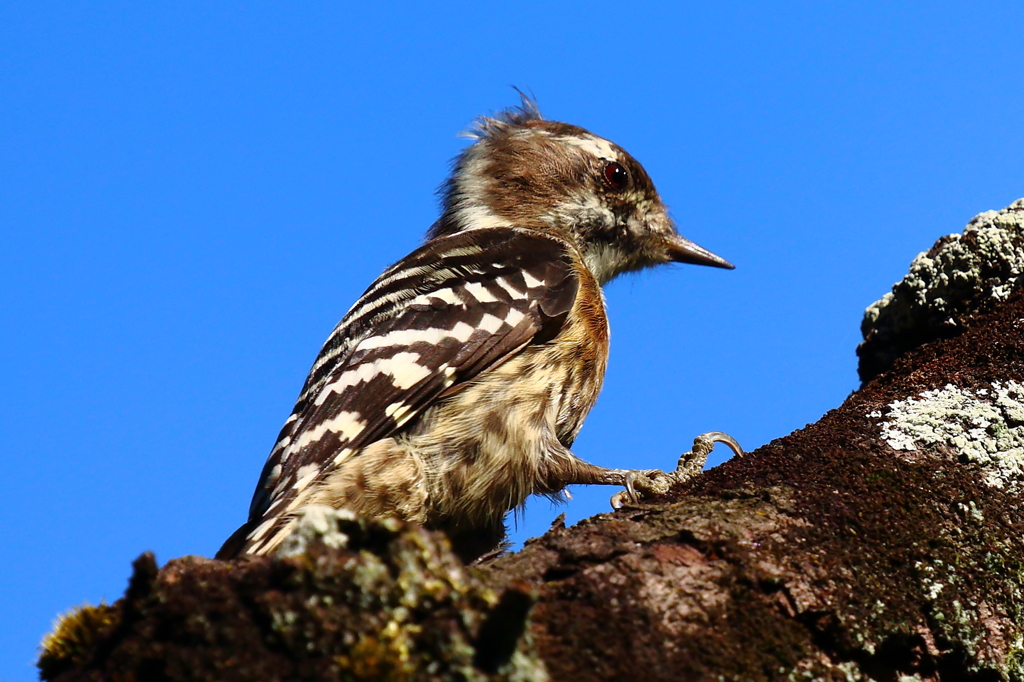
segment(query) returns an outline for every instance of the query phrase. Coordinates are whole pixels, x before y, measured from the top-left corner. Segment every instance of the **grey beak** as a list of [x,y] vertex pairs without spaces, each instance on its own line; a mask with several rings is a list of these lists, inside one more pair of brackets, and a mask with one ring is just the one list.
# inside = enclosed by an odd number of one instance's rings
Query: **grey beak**
[[674,234],[668,241],[666,245],[670,261],[675,262],[710,266],[728,269],[735,269],[734,265],[722,258],[701,247],[680,235]]

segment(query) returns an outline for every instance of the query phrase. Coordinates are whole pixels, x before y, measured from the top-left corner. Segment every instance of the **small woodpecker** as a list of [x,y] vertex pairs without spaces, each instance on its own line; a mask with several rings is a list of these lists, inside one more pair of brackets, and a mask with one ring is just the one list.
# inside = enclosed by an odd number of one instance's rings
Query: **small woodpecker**
[[570,484],[609,484],[627,487],[626,497],[664,493],[673,482],[697,474],[715,440],[741,451],[733,439],[716,431],[704,435],[674,473],[609,469],[584,462],[569,450],[599,393],[607,364],[609,329],[600,286],[622,273],[672,262],[734,268],[731,264],[678,234],[646,170],[619,146],[576,126],[542,119],[534,102],[524,96],[521,106],[478,120],[473,143],[459,157],[443,190],[443,210],[423,245],[387,269],[354,304],[324,344],[266,462],[251,504],[248,521],[223,545],[218,558],[271,553],[290,532],[304,506],[324,505],[376,517],[396,517],[447,533],[457,554],[469,562],[499,546],[505,535],[504,516],[534,493],[556,497]]

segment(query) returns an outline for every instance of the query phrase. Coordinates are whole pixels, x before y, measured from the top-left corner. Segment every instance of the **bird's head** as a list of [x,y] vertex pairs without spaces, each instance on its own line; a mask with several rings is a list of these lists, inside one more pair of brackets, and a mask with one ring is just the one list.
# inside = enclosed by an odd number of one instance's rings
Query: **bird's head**
[[473,134],[477,140],[457,158],[453,173],[442,189],[443,214],[427,236],[432,237],[488,227],[515,227],[555,233],[575,243],[592,273],[603,283],[624,272],[670,262],[691,263],[732,269],[733,265],[679,235],[648,174],[638,161],[617,145],[576,126],[542,119],[533,101],[524,97],[522,106],[480,120]]

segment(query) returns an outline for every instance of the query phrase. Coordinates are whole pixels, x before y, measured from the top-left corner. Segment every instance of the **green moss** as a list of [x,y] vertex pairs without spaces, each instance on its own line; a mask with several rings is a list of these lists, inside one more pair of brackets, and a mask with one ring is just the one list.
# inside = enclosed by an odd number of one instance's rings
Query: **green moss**
[[40,677],[44,680],[52,679],[66,670],[82,666],[88,662],[96,642],[108,634],[120,621],[119,610],[102,602],[98,607],[85,604],[59,616],[54,625],[53,631],[46,635],[41,644],[41,653],[37,664],[40,670]]
[[356,680],[391,680],[395,682],[402,682],[413,679],[415,672],[410,654],[410,634],[420,634],[415,626],[402,625],[392,620],[380,633],[378,637],[362,636],[348,653],[336,656],[335,661],[342,670],[348,673]]
[[[300,522],[293,548],[275,560],[282,567],[294,568],[283,573],[283,589],[263,598],[273,632],[295,660],[331,660],[337,678],[356,680],[393,680],[438,679],[483,680],[492,678],[475,666],[480,628],[500,602],[499,595],[455,558],[444,538],[397,521],[360,519],[328,509],[315,509],[308,524]],[[499,679],[544,680],[543,665],[537,660],[527,637],[518,637],[514,647],[502,658]]]

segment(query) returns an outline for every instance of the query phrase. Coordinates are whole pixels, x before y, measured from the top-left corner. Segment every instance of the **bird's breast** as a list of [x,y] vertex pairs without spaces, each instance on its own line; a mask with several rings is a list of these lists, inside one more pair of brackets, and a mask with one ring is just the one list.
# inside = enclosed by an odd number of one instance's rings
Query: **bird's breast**
[[595,278],[584,268],[580,268],[578,293],[572,309],[561,332],[555,337],[548,352],[550,364],[561,368],[563,375],[560,384],[560,401],[556,423],[557,433],[560,442],[567,446],[571,445],[583,424],[585,418],[596,402],[602,386],[607,364],[609,348],[609,327],[601,289]]

